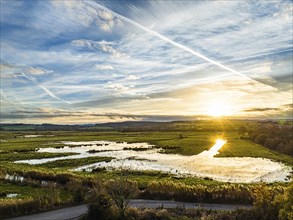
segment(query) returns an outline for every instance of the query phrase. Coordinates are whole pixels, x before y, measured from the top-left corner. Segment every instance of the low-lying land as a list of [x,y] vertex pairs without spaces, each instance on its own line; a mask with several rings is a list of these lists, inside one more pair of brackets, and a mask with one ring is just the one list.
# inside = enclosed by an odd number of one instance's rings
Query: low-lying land
[[[2,217],[19,215],[71,205],[90,202],[96,204],[102,197],[111,198],[108,203],[114,202],[113,193],[109,188],[114,180],[125,181],[134,185],[135,191],[132,195],[136,198],[153,199],[161,199],[194,202],[254,204],[257,209],[262,210],[263,214],[262,219],[269,219],[269,214],[274,217],[278,216],[282,219],[289,219],[292,196],[289,192],[292,188],[292,182],[288,183],[284,182],[268,183],[259,182],[253,183],[241,183],[219,182],[208,177],[180,176],[153,170],[110,170],[103,167],[96,167],[92,172],[74,171],[75,168],[96,163],[106,163],[112,160],[112,157],[103,157],[94,155],[104,151],[98,148],[87,152],[91,157],[68,160],[64,159],[40,164],[32,165],[25,163],[13,163],[17,161],[47,158],[54,158],[78,155],[74,151],[63,153],[38,152],[38,150],[47,148],[62,149],[66,142],[107,141],[134,143],[148,143],[155,149],[160,149],[160,153],[169,155],[174,154],[193,156],[209,149],[217,139],[227,140],[226,144],[220,149],[217,158],[230,157],[257,157],[270,159],[292,167],[293,163],[292,156],[277,152],[250,139],[250,135],[254,130],[259,128],[259,122],[249,121],[216,120],[218,121],[211,121],[181,122],[152,124],[111,124],[77,128],[76,130],[69,131],[49,129],[44,131],[35,130],[35,126],[29,126],[21,125],[21,129],[17,126],[5,125],[1,127],[0,142],[0,190],[0,208]],[[126,147],[124,151],[133,151],[137,155],[149,149],[143,148],[139,150]],[[291,124],[279,124],[278,129],[283,126],[293,128]],[[18,194],[11,198],[6,197],[10,194]],[[290,140],[286,140],[286,144],[291,143]],[[109,190],[97,190],[102,188],[106,188]]]

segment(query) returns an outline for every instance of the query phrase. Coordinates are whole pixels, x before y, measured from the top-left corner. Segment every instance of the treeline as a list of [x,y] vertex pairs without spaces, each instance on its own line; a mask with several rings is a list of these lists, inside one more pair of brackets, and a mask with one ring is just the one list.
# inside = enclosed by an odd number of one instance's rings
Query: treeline
[[[196,120],[194,121],[183,121],[161,122],[127,122],[113,123],[109,123],[98,125],[101,126],[107,126],[119,131],[126,132],[134,132],[139,131],[137,132],[156,131],[189,131],[198,132],[209,131],[213,132],[226,131],[237,131],[237,128],[235,128],[234,123],[239,124],[237,123],[243,124],[243,121],[233,121],[233,122],[225,120]],[[254,121],[250,123],[255,123]]]
[[256,121],[234,120],[226,120],[199,120],[162,122],[146,121],[133,121],[104,123],[98,124],[83,124],[69,125],[47,124],[0,124],[0,131],[109,131],[113,130],[125,132],[146,131],[220,131],[224,130],[228,131],[236,131],[235,125],[247,124],[251,125],[257,122]]
[[254,129],[249,130],[248,135],[249,133],[249,138],[254,142],[258,144],[262,145],[272,150],[273,150],[290,155],[293,155],[293,126],[291,125],[284,125],[277,123],[273,122],[267,123],[269,122],[263,122],[258,124]]

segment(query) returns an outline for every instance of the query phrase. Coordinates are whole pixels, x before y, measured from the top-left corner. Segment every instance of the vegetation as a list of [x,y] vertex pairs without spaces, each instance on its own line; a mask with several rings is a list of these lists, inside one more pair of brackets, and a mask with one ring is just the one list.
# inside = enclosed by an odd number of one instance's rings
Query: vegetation
[[285,124],[285,125],[274,122],[268,122],[264,123],[259,123],[257,127],[253,129],[249,130],[249,136],[252,141],[256,143],[264,146],[270,149],[283,153],[290,155],[293,155],[293,126],[291,125]]
[[[267,184],[263,183],[247,184],[237,184],[217,182],[207,178],[178,177],[168,174],[155,171],[127,171],[127,177],[123,170],[110,171],[98,168],[92,173],[71,171],[72,168],[103,161],[110,161],[112,158],[102,157],[92,157],[79,159],[61,160],[38,165],[20,164],[12,163],[16,160],[21,160],[56,157],[70,155],[72,153],[44,153],[36,152],[36,149],[48,147],[59,148],[64,146],[63,141],[89,141],[98,140],[136,142],[147,142],[158,148],[162,148],[164,153],[173,153],[187,155],[194,155],[210,148],[217,138],[227,139],[227,143],[220,151],[219,157],[233,157],[237,156],[262,157],[293,165],[292,157],[285,147],[279,148],[280,143],[287,146],[291,139],[292,124],[285,123],[246,121],[216,120],[212,121],[178,122],[162,123],[139,122],[131,123],[119,123],[85,126],[23,125],[1,125],[0,146],[0,218],[26,214],[81,203],[89,203],[88,219],[96,219],[96,215],[101,219],[225,219],[279,219],[283,220],[292,219],[293,189],[292,184],[280,183]],[[239,210],[235,212],[213,212],[206,210],[186,210],[182,209],[168,210],[140,210],[128,208],[127,201],[132,197],[148,199],[164,199],[191,202],[231,203],[254,204],[254,210]],[[5,178],[7,174],[25,178],[20,181],[18,177],[11,181]],[[272,141],[281,140],[277,148],[267,144]],[[16,198],[5,198],[10,193],[18,193]],[[27,135],[40,135],[38,136],[24,137]]]
[[83,158],[66,160],[66,159],[54,161],[38,165],[37,166],[41,167],[52,168],[67,169],[90,164],[101,162],[103,161],[108,162],[112,160],[112,158],[108,157],[89,157],[87,158]]
[[0,181],[0,191],[5,194],[14,193],[20,194],[15,198],[7,198],[3,196],[0,199],[0,218],[11,216],[29,214],[35,212],[39,212],[45,210],[51,209],[68,205],[71,203],[71,196],[63,189],[54,184],[50,183],[45,187],[37,187],[31,183],[32,184],[18,184]]
[[[273,220],[277,219],[284,220],[290,220],[292,216],[292,193],[292,183],[288,187],[282,186],[261,184],[247,185],[233,185],[225,184],[223,188],[213,189],[206,189],[202,190],[204,186],[194,186],[191,188],[187,186],[173,184],[170,188],[171,183],[150,183],[151,185],[155,184],[157,189],[148,189],[151,191],[155,191],[157,195],[153,199],[171,199],[176,195],[183,199],[179,201],[189,200],[194,201],[193,197],[185,196],[189,194],[197,197],[198,193],[203,197],[213,199],[209,196],[221,198],[222,201],[236,200],[240,197],[245,198],[249,198],[253,201],[254,207],[251,209],[241,209],[234,211],[214,211],[199,209],[186,209],[182,207],[178,207],[177,209],[165,209],[163,208],[155,210],[143,209],[142,210],[129,208],[125,205],[123,207],[123,213],[121,213],[122,208],[116,203],[118,198],[123,199],[119,202],[123,201],[126,197],[120,193],[116,194],[118,188],[108,188],[108,182],[104,186],[100,185],[98,192],[89,206],[89,214],[83,219],[97,219],[97,215],[101,219],[175,219],[222,219],[245,220],[249,219],[268,220]],[[123,190],[120,192],[130,192],[127,190]],[[218,200],[210,200],[213,202],[220,201]],[[166,191],[169,190],[167,193],[168,197],[166,197]],[[144,193],[141,189],[139,193]],[[226,198],[221,197],[225,194]],[[118,181],[117,184],[122,182]],[[108,190],[102,190],[104,188]],[[113,192],[115,195],[113,198]],[[117,196],[118,194],[123,196]]]

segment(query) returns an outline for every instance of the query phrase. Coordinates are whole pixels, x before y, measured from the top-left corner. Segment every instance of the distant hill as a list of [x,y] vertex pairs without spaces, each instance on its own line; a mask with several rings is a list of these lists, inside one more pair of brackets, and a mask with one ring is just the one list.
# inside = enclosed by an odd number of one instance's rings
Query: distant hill
[[[5,123],[0,124],[0,130],[3,131],[112,131],[144,131],[185,131],[189,130],[196,131],[208,131],[219,130],[219,126],[224,130],[234,130],[243,125],[249,124],[249,126],[258,123],[263,123],[284,124],[292,125],[292,120],[279,121],[271,120],[233,120],[219,119],[217,120],[206,120],[180,121],[164,122],[142,121],[134,121],[116,122],[96,124],[81,124],[71,125],[49,124],[46,123],[42,124],[29,124],[19,123],[15,124]],[[232,121],[235,123],[230,123]]]
[[26,124],[20,123],[14,124],[6,123],[0,124],[0,130],[5,131],[88,131],[92,130],[97,131],[105,130],[109,131],[110,130],[121,130],[145,128],[143,129],[145,130],[163,127],[174,124],[176,122],[132,122],[134,121],[128,122],[129,121],[125,122],[106,123],[98,124],[87,124],[69,125],[47,124]]

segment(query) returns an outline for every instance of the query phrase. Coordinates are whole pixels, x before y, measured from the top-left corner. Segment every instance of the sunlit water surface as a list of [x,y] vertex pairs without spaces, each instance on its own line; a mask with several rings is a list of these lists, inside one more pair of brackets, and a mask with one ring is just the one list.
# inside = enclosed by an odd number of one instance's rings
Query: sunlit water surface
[[[227,182],[258,182],[262,181],[267,182],[287,182],[291,173],[291,168],[281,163],[275,162],[271,160],[262,158],[240,157],[235,157],[217,158],[213,156],[218,155],[218,150],[227,142],[223,140],[217,140],[215,144],[208,151],[204,151],[197,155],[191,156],[186,156],[175,154],[167,154],[163,153],[163,149],[157,148],[146,143],[131,143],[121,142],[99,141],[77,142],[62,142],[65,146],[62,148],[42,148],[37,151],[39,152],[62,153],[79,153],[75,155],[61,157],[15,161],[17,163],[40,164],[65,159],[74,159],[101,156],[99,157],[110,157],[115,158],[108,162],[100,162],[75,168],[74,171],[86,171],[90,172],[94,169],[99,168],[114,169],[121,168],[125,168],[133,170],[140,170],[144,171],[148,170],[165,172],[180,176],[188,176],[207,177],[215,180]],[[140,148],[141,150],[136,150]]]

